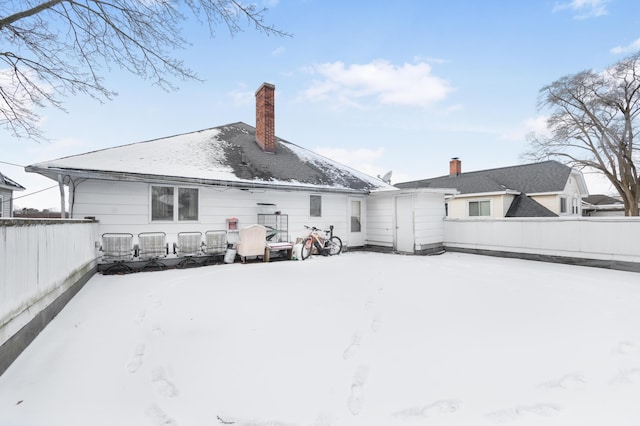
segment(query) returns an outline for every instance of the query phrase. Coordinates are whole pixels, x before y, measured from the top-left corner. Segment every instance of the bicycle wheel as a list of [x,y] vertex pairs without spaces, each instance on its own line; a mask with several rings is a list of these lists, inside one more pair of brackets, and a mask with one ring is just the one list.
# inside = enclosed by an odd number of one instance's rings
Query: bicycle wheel
[[329,254],[332,255],[338,255],[341,253],[342,249],[342,242],[340,238],[336,236],[332,236],[329,242],[329,250],[330,248]]
[[313,247],[313,241],[311,237],[307,237],[302,243],[301,254],[301,259],[304,260],[308,258],[311,254]]

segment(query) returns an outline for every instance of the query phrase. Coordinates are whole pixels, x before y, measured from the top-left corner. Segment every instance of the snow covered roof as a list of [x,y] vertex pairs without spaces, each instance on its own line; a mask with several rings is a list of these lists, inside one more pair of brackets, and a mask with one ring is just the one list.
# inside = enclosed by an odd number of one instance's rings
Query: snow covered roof
[[8,189],[12,191],[22,191],[26,189],[21,185],[6,176],[1,173],[0,174],[0,188]]
[[238,122],[218,127],[85,153],[27,166],[26,171],[39,173],[56,180],[59,174],[79,177],[115,180],[184,182],[196,184],[234,186],[244,188],[268,188],[367,193],[373,191],[395,189],[381,180],[367,175],[277,137],[276,154],[264,152],[255,141],[255,128],[242,122]]

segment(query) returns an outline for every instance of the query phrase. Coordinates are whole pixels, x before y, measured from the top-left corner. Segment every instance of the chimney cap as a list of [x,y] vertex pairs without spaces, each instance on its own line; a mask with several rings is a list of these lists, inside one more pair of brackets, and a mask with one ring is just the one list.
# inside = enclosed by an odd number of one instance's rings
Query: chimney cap
[[264,82],[263,82],[258,89],[257,89],[255,93],[257,94],[258,93],[264,88],[269,88],[273,90],[275,90],[275,85],[270,83]]

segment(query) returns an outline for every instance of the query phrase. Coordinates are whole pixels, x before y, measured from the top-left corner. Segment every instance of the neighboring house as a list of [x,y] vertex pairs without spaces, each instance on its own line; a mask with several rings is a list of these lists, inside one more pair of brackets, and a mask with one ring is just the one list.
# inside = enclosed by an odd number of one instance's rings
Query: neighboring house
[[536,217],[581,216],[581,200],[588,192],[582,173],[556,161],[551,161],[463,173],[461,169],[461,161],[454,157],[450,162],[450,174],[446,176],[395,184],[399,188],[452,188],[458,192],[447,199],[447,216],[451,218],[490,217],[496,218],[505,217]]
[[595,194],[582,198],[582,208],[583,216],[603,217],[612,216],[624,216],[625,214],[624,203],[620,200],[616,198],[601,194]]
[[5,218],[12,217],[13,207],[13,191],[22,191],[26,189],[21,185],[0,173],[0,218]]
[[[237,229],[258,222],[258,214],[279,212],[287,215],[289,240],[306,235],[305,225],[327,229],[331,224],[346,246],[355,247],[373,244],[398,249],[397,226],[395,222],[395,194],[409,195],[418,201],[408,208],[426,203],[435,207],[422,210],[433,217],[423,218],[422,223],[441,221],[444,214],[444,191],[401,191],[378,178],[369,176],[275,136],[274,85],[264,83],[256,93],[256,127],[240,122],[184,134],[110,148],[27,166],[26,171],[38,173],[69,185],[69,211],[72,218],[96,217],[100,224],[100,232],[130,233],[135,236],[142,232],[166,232],[168,241],[175,241],[178,232],[227,229],[227,224],[237,222]],[[411,223],[410,243],[401,242],[400,246],[411,252],[427,250],[434,244],[442,245],[442,235],[421,234]]]

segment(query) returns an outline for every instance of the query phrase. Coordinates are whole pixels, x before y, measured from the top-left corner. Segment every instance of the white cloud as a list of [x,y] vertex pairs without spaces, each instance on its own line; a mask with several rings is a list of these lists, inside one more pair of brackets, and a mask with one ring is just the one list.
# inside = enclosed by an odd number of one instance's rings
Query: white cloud
[[537,135],[544,135],[548,133],[547,126],[547,116],[537,116],[539,117],[530,118],[523,121],[517,126],[506,131],[501,134],[500,139],[511,141],[524,141],[529,133],[534,133]]
[[237,89],[231,91],[226,94],[231,98],[234,105],[237,106],[242,106],[253,105],[255,101],[255,91],[248,90],[246,85],[243,84]]
[[367,64],[358,64],[346,65],[342,62],[326,63],[305,68],[307,72],[319,76],[302,94],[307,100],[322,101],[330,101],[342,106],[363,107],[374,100],[380,104],[419,107],[425,107],[445,99],[449,93],[453,91],[448,81],[433,75],[431,65],[425,62],[411,64],[395,65],[385,60],[377,60]]
[[316,147],[313,151],[319,154],[371,176],[381,175],[387,172],[384,168],[375,163],[382,158],[384,153],[384,148],[380,147],[375,149],[360,148],[351,150],[342,148],[324,147]]
[[286,49],[282,46],[280,46],[272,51],[271,54],[272,56],[277,57],[281,56],[285,51]]
[[637,39],[631,43],[625,46],[616,46],[609,51],[613,54],[617,54],[630,53],[635,52],[640,50],[640,38]]
[[554,4],[553,13],[568,10],[575,12],[574,19],[585,19],[607,15],[606,5],[610,0],[571,0],[570,2],[558,3]]
[[87,142],[79,139],[68,137],[62,137],[52,141],[47,141],[33,146],[27,149],[28,157],[34,160],[29,162],[31,164],[43,161],[47,161],[72,155],[78,154],[79,151],[87,146]]

